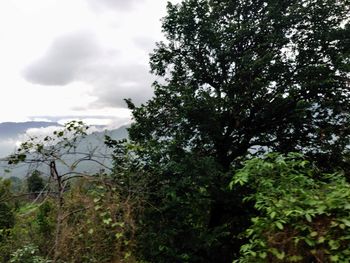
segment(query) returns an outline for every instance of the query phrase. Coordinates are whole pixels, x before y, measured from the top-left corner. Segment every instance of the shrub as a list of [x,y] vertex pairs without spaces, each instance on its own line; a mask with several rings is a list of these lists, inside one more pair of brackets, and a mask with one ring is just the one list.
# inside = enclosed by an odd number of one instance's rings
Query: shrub
[[39,171],[35,170],[27,179],[27,185],[28,191],[32,193],[36,193],[42,191],[44,188],[45,187],[43,177],[42,179],[41,174]]
[[47,260],[37,255],[38,253],[38,248],[32,245],[28,245],[16,250],[13,254],[12,252],[11,258],[9,262],[12,263],[46,263],[53,262],[48,260]]
[[81,180],[67,193],[64,214],[64,220],[62,226],[62,241],[59,252],[60,258],[66,262],[74,263],[75,262],[97,263],[110,262],[135,262],[133,256],[134,238],[135,224],[133,216],[133,210],[137,205],[129,199],[124,199],[120,198],[119,192],[107,182],[88,180]]
[[254,202],[259,215],[251,219],[252,225],[243,235],[249,239],[247,243],[241,247],[241,257],[235,261],[240,263],[251,262],[350,262],[350,185],[341,173],[323,174],[311,163],[304,159],[302,155],[292,153],[286,156],[274,153],[261,158],[257,158],[247,161],[242,169],[235,174],[231,183],[231,189],[237,185],[247,185],[254,191],[244,200]]
[[11,181],[9,180],[2,180],[2,178],[0,178],[0,230],[2,231],[13,227],[15,219],[14,218],[14,214],[13,209],[14,211],[14,205],[12,204]]

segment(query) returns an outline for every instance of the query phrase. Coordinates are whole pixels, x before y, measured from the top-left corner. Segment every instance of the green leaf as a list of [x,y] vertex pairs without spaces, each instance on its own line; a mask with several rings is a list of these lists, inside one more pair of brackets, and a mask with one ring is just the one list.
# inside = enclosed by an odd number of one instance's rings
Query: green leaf
[[350,220],[346,219],[347,218],[342,218],[341,221],[348,227],[350,227]]
[[312,222],[312,216],[311,218],[310,214],[305,214],[305,217],[308,222]]
[[111,218],[105,218],[107,219],[103,219],[103,223],[107,225],[111,225],[109,224],[113,221],[112,220]]
[[273,219],[275,218],[276,214],[276,212],[274,211],[270,213],[270,218]]
[[316,237],[318,234],[318,232],[314,231],[310,233],[311,238],[312,237]]
[[315,246],[315,241],[306,237],[305,239],[304,239],[308,246],[309,245],[311,247]]
[[324,243],[325,239],[326,240],[324,236],[322,236],[318,238],[317,243]]
[[260,252],[259,255],[260,258],[265,259],[267,257],[267,253],[265,252]]
[[331,255],[330,258],[331,261],[334,262],[338,262],[339,260],[339,256],[337,255]]
[[274,224],[276,225],[278,229],[283,230],[284,228],[281,222],[278,221]]
[[335,240],[330,240],[328,241],[328,245],[329,245],[331,250],[337,250],[340,246],[339,242]]
[[124,236],[123,233],[116,233],[115,235],[116,239],[119,239],[123,237]]

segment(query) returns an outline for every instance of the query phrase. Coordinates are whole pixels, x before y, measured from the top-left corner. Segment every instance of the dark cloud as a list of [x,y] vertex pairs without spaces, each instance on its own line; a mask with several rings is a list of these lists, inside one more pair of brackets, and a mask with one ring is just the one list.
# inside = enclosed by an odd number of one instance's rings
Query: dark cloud
[[63,36],[56,39],[43,57],[33,63],[23,72],[25,79],[32,83],[44,85],[65,85],[75,80],[81,69],[88,63],[99,55],[100,51],[96,39],[92,34],[85,32],[80,32]]
[[87,0],[88,4],[96,11],[112,11],[125,10],[130,9],[135,6],[135,4],[140,2],[144,0]]

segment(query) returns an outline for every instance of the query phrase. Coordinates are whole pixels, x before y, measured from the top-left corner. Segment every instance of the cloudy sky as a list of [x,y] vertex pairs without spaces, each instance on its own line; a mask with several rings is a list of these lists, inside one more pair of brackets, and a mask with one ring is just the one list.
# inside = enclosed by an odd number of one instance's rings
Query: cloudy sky
[[131,98],[137,103],[143,102],[152,96],[151,82],[156,78],[149,74],[148,55],[154,47],[154,43],[162,39],[160,19],[166,14],[166,0],[0,0],[0,86],[1,91],[0,102],[0,122],[11,121],[47,120],[60,121],[79,118],[85,120],[90,124],[121,124],[129,119],[130,115],[123,102],[123,98]]

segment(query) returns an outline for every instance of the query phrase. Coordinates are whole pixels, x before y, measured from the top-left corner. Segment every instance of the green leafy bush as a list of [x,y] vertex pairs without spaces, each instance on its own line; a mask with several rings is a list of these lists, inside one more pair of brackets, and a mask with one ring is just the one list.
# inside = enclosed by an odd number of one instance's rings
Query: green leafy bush
[[43,190],[45,186],[43,178],[42,179],[41,174],[39,171],[35,170],[36,171],[33,171],[31,175],[27,178],[27,187],[29,192],[33,193],[37,193]]
[[[11,185],[11,181],[9,180],[2,180],[2,178],[0,178],[0,231],[4,231],[9,228],[13,227],[15,219],[14,218],[14,206],[11,201],[12,200]],[[1,238],[1,232],[0,234],[0,240]]]
[[104,180],[82,179],[76,182],[66,194],[66,199],[63,213],[64,217],[62,225],[61,238],[62,242],[59,252],[60,259],[65,262],[74,263],[98,263],[121,262],[125,263],[136,262],[133,256],[134,244],[134,235],[136,224],[133,217],[137,204],[133,202],[131,198],[127,199],[122,199],[111,181],[104,177]]
[[14,252],[11,256],[12,256],[9,262],[12,263],[46,263],[53,262],[48,260],[47,260],[39,256],[38,255],[38,248],[32,245],[28,245],[21,248]]
[[250,240],[241,247],[241,257],[235,261],[240,263],[251,262],[350,262],[350,185],[341,173],[323,174],[311,163],[304,159],[302,155],[294,153],[284,156],[274,153],[261,158],[257,158],[247,161],[242,169],[235,174],[231,183],[231,189],[237,185],[248,185],[254,192],[244,199],[255,203],[255,208],[259,211],[258,216],[252,218],[252,226],[243,234]]

